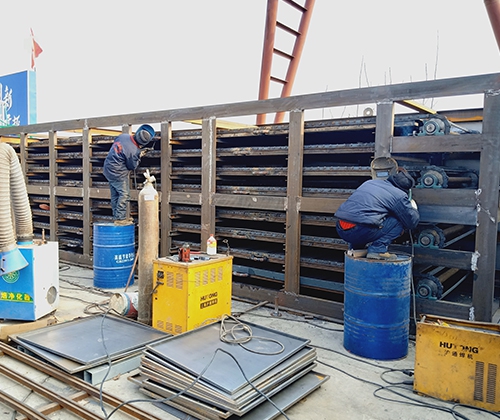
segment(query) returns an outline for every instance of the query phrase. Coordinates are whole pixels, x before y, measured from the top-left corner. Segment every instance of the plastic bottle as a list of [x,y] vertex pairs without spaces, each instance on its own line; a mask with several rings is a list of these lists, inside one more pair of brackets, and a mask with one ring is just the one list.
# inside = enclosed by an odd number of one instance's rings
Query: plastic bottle
[[210,255],[215,255],[217,252],[217,242],[213,234],[210,234],[209,238],[207,240],[207,254]]

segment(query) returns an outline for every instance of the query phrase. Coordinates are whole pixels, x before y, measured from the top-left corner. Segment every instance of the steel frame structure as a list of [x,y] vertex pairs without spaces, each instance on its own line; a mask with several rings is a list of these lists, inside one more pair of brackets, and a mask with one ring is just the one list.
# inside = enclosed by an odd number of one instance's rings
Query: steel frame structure
[[[284,213],[286,230],[284,242],[284,273],[283,288],[277,290],[236,282],[232,292],[237,296],[259,301],[267,301],[306,312],[342,319],[343,303],[305,295],[301,291],[300,263],[301,241],[301,217],[305,214],[333,214],[346,197],[341,195],[335,197],[305,196],[301,183],[303,175],[305,110],[376,103],[374,156],[388,156],[406,153],[419,154],[456,152],[477,153],[479,157],[479,180],[477,189],[455,190],[415,190],[415,197],[421,206],[444,208],[453,223],[462,224],[462,213],[453,211],[458,207],[472,217],[476,230],[475,251],[418,250],[414,258],[437,264],[446,261],[449,267],[466,268],[474,273],[472,303],[465,304],[417,299],[417,312],[470,319],[473,313],[475,320],[490,321],[496,308],[494,297],[498,216],[500,140],[500,73],[355,89],[236,103],[52,122],[26,126],[0,128],[0,136],[17,146],[22,166],[27,174],[27,186],[30,197],[43,196],[49,208],[44,211],[48,221],[44,226],[50,240],[58,240],[66,224],[60,214],[68,201],[78,201],[82,211],[78,229],[82,243],[80,252],[61,249],[60,260],[92,266],[92,226],[99,203],[109,201],[109,190],[94,182],[99,170],[95,163],[98,149],[91,130],[122,126],[126,132],[135,124],[159,124],[161,140],[160,164],[159,173],[161,177],[160,255],[168,255],[172,249],[172,206],[194,206],[200,208],[199,244],[203,244],[217,228],[216,210],[227,208]],[[289,137],[286,155],[286,194],[277,196],[253,194],[240,195],[217,189],[218,119],[272,113],[287,112],[289,121],[277,128]],[[437,137],[394,136],[394,103],[428,97],[450,97],[473,94],[483,94],[482,133],[460,136],[448,134]],[[202,119],[201,136],[201,191],[172,190],[173,151],[176,135],[172,128],[173,122]],[[78,145],[81,155],[81,180],[77,186],[62,182],[65,172],[59,153],[64,144],[71,144],[72,140],[65,140],[57,133],[79,129]],[[30,177],[30,153],[41,133],[48,151],[45,166],[48,184],[33,183]],[[264,135],[272,131],[272,127],[249,127],[247,135]],[[131,199],[137,200],[136,190]]]

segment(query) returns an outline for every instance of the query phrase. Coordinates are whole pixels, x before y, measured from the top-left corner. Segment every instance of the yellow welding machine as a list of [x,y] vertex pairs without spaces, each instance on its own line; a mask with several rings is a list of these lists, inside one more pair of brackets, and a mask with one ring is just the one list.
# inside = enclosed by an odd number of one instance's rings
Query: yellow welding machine
[[153,273],[152,326],[157,329],[176,335],[219,320],[225,314],[231,314],[232,280],[232,256],[218,254],[187,262],[179,262],[172,258],[159,258],[153,262]]
[[479,407],[492,411],[500,411],[500,384],[498,370],[500,363],[500,325],[489,323],[466,321],[452,318],[428,316],[423,317],[417,325],[414,390],[420,393],[441,399]]

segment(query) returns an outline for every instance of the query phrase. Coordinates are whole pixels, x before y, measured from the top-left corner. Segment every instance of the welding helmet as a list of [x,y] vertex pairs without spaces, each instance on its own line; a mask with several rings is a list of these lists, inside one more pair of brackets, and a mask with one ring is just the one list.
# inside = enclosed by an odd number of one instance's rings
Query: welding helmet
[[391,157],[376,157],[371,163],[371,173],[372,179],[387,179],[391,175],[397,173],[398,164],[396,160]]
[[137,130],[135,134],[135,139],[139,146],[144,146],[148,144],[148,143],[152,141],[155,135],[155,130],[149,125],[145,124],[140,126]]
[[415,181],[411,175],[407,171],[403,169],[399,169],[395,174],[390,175],[388,179],[393,185],[407,193],[415,186]]

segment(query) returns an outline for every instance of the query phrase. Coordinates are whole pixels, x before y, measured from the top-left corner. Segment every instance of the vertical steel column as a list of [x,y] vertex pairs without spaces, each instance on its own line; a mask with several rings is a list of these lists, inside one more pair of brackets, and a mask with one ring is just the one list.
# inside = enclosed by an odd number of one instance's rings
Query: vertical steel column
[[161,187],[159,192],[160,206],[160,256],[169,256],[172,246],[172,240],[170,234],[172,230],[171,209],[172,207],[170,203],[170,193],[172,189],[171,174],[172,162],[171,164],[172,148],[171,144],[172,134],[172,123],[167,121],[161,123],[161,156],[160,160],[161,164],[160,172],[161,182]]
[[[125,124],[123,125],[122,126],[122,133],[125,134],[132,134],[132,129],[131,125]],[[126,217],[129,218],[130,218],[130,202],[128,202],[127,205]],[[130,177],[131,175],[129,173],[129,183],[130,181]]]
[[25,133],[20,133],[20,153],[19,151],[20,156],[19,156],[21,168],[25,178],[25,182],[27,186],[27,182],[27,151],[27,134]]
[[474,278],[472,303],[474,308],[475,320],[480,321],[491,322],[493,315],[493,308],[495,276],[498,220],[500,172],[497,165],[500,160],[500,109],[500,91],[488,91],[485,95],[483,117],[483,144],[480,157],[479,184],[477,192],[478,202],[478,208],[476,236],[476,251],[479,257]]
[[90,256],[91,252],[91,247],[90,238],[92,237],[91,232],[91,201],[90,197],[91,179],[92,168],[91,161],[91,136],[89,127],[85,124],[82,134],[82,174],[83,178],[82,182],[83,192],[82,190],[83,202],[83,256]]
[[49,133],[49,195],[50,217],[50,236],[49,234],[50,241],[57,241],[57,231],[58,227],[57,220],[57,199],[56,195],[57,179],[57,133],[51,130]]
[[216,117],[204,118],[202,124],[202,158],[201,167],[202,171],[201,188],[201,236],[200,249],[206,252],[206,243],[211,233],[215,234],[215,205],[212,200],[216,190]]
[[391,146],[394,128],[394,103],[392,102],[381,102],[377,103],[376,127],[375,134],[375,158],[380,157],[390,157],[391,153]]
[[300,202],[302,195],[303,161],[304,137],[304,112],[300,110],[290,112],[287,177],[287,196],[285,254],[285,291],[293,293],[299,294],[300,290],[300,268],[301,246],[301,225]]

